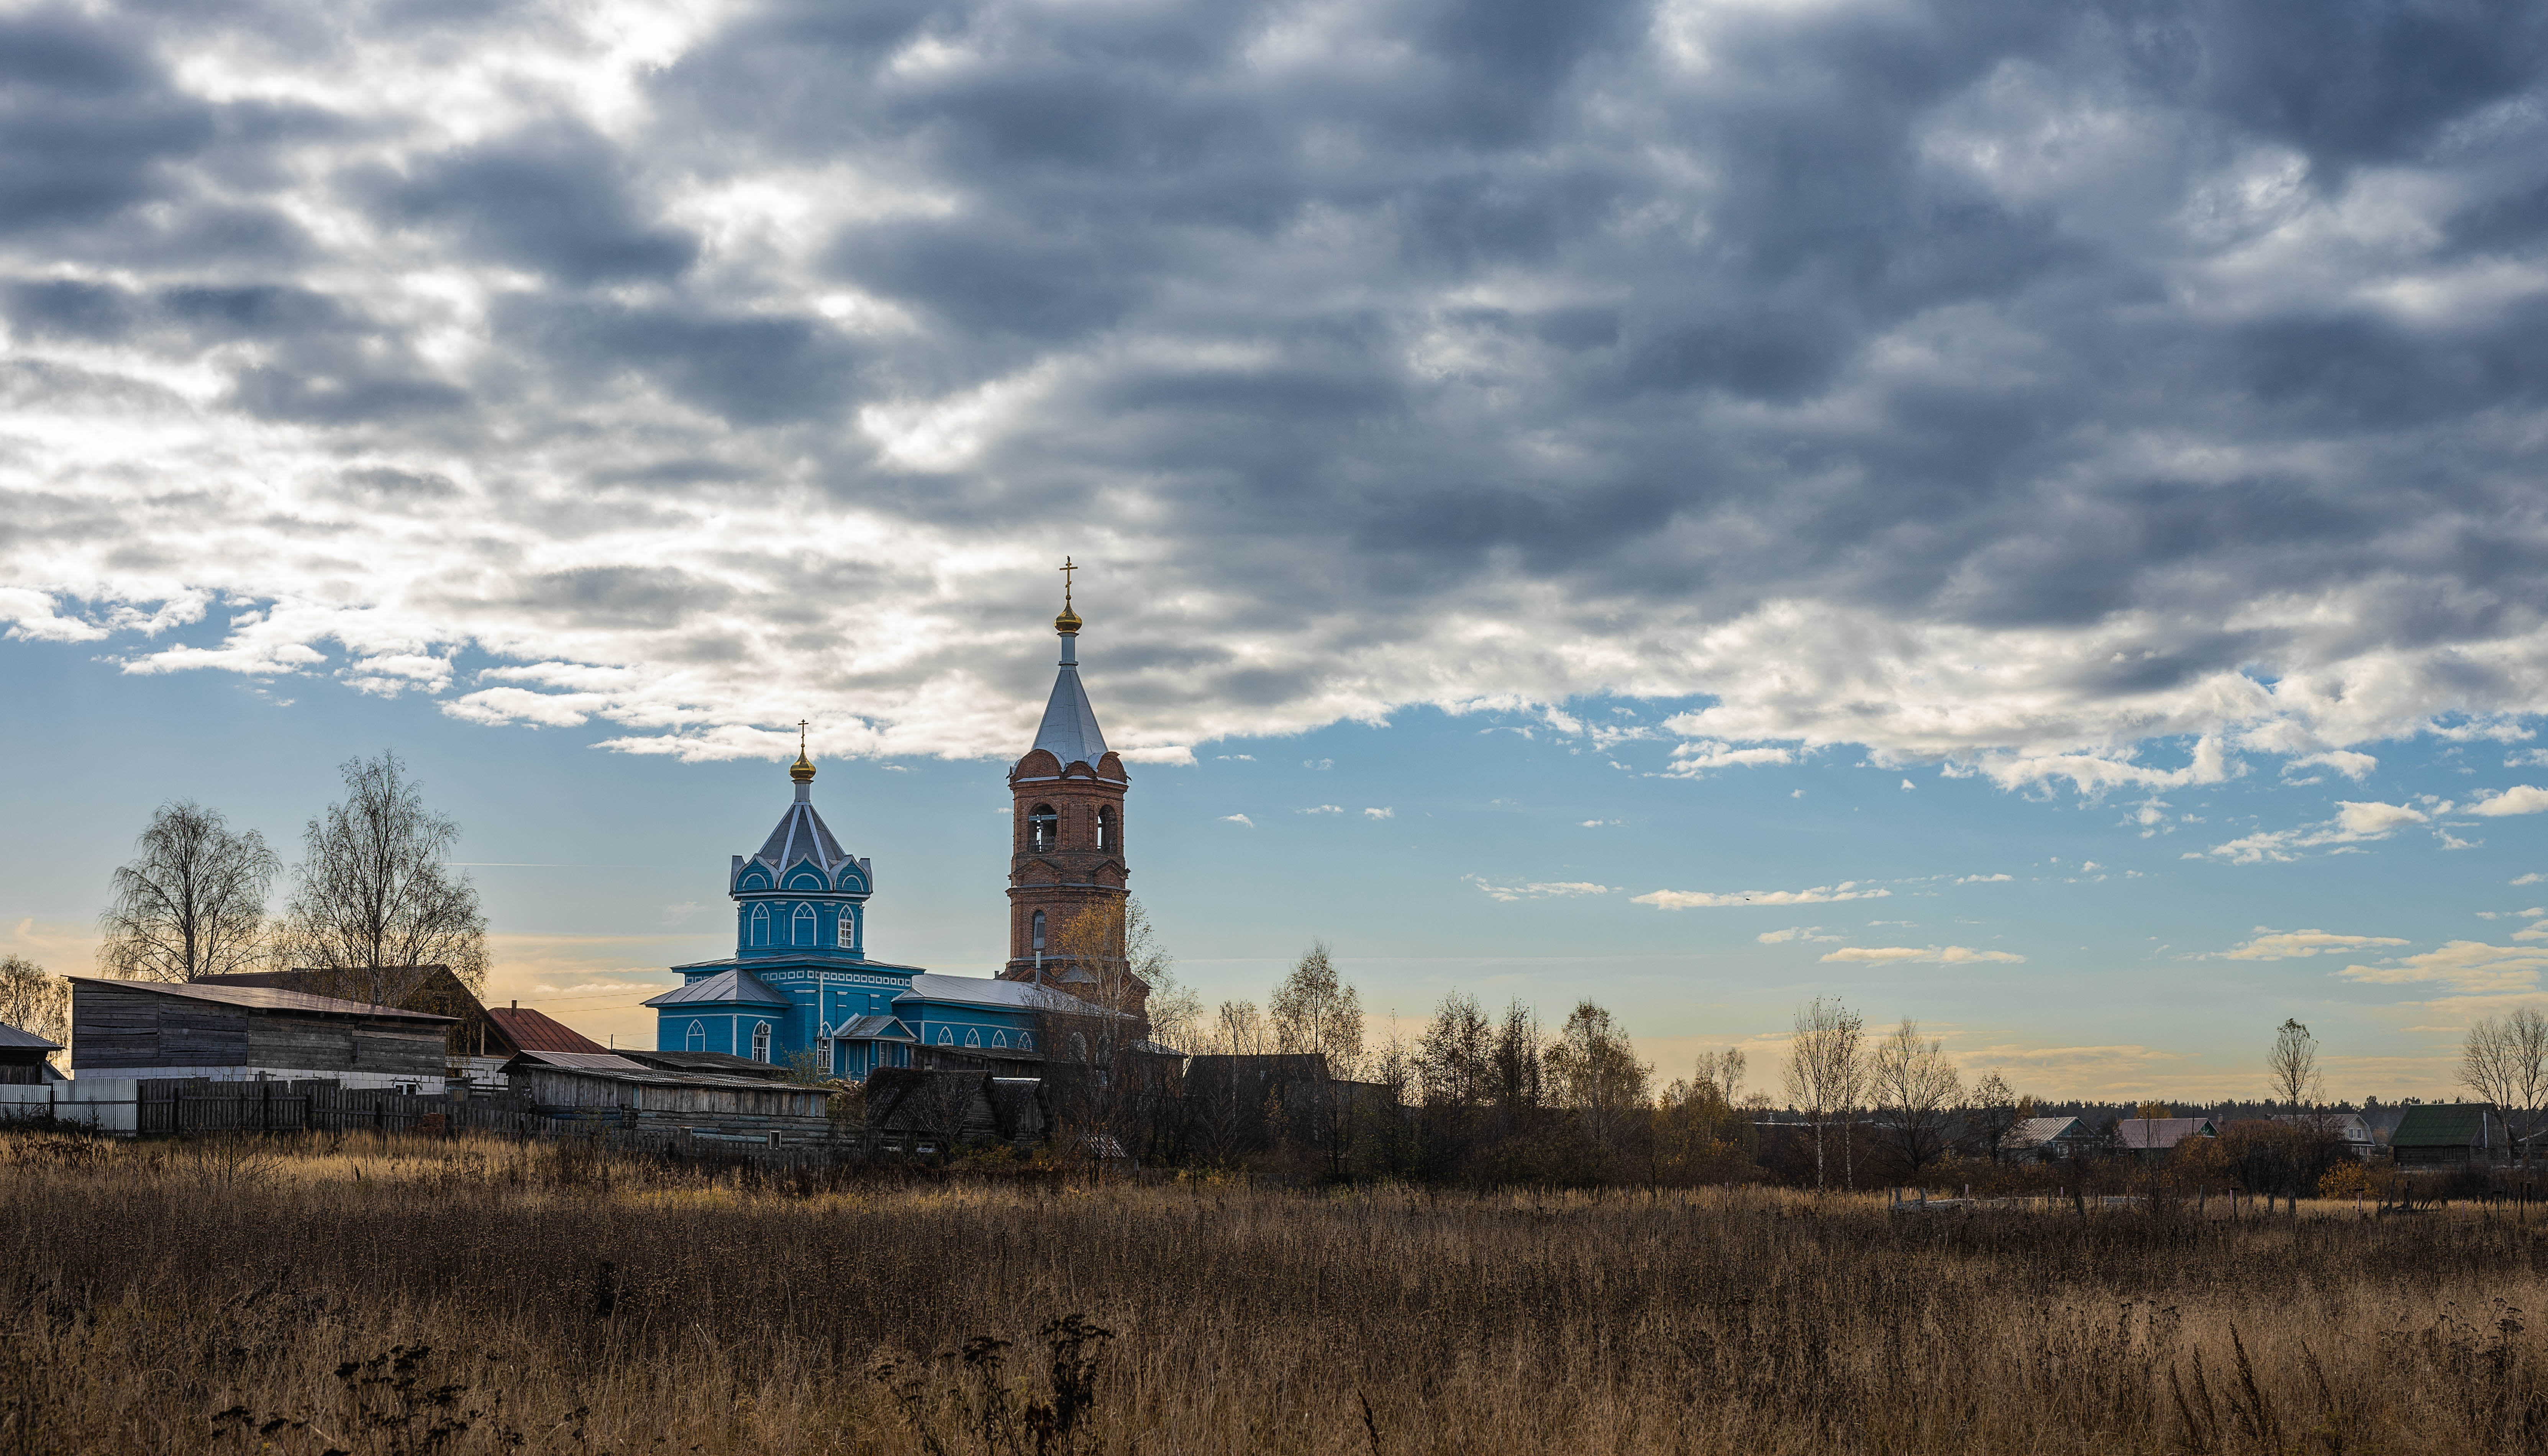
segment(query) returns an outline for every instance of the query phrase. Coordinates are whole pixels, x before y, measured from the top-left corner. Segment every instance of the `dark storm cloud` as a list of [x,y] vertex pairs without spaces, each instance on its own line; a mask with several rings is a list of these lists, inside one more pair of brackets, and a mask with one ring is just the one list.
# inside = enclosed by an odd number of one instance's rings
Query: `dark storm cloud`
[[[1250,601],[1317,600],[1329,651],[1367,655],[1356,712],[1403,689],[1454,698],[1507,685],[1446,679],[1422,632],[1502,592],[1541,591],[1625,654],[1677,621],[1737,622],[1791,601],[1812,617],[1983,634],[2125,634],[2030,680],[2074,705],[2154,697],[2346,655],[2420,654],[2415,671],[2509,704],[2548,600],[2539,448],[2548,410],[2548,18],[2534,5],[2456,0],[2009,6],[1390,0],[1328,9],[892,2],[753,7],[639,61],[592,50],[571,16],[422,6],[343,20],[170,9],[142,22],[46,12],[0,25],[0,300],[13,345],[68,380],[224,380],[200,408],[310,429],[315,489],[410,520],[491,501],[546,541],[654,530],[625,563],[541,576],[489,610],[727,637],[737,581],[779,583],[750,613],[813,643],[871,584],[802,568],[800,538],[1046,543],[1115,533],[1159,600],[1190,590],[1228,617],[1136,627],[1125,653],[1146,701],[1170,701],[1179,640],[1251,631]],[[1220,703],[1318,717],[1319,673],[1243,655],[1188,665]],[[758,535],[772,561],[665,564],[716,510],[780,510]],[[1693,682],[1668,653],[1628,677],[1740,699],[1741,678]],[[187,94],[173,66],[204,54],[231,100]],[[303,85],[236,85],[257,64],[304,68]],[[508,471],[550,482],[536,500],[486,488]],[[448,71],[448,106],[422,106],[413,74]],[[1834,626],[1833,663],[1866,648]]]
[[624,185],[628,162],[600,138],[567,122],[501,141],[426,158],[407,178],[377,183],[390,214],[408,223],[450,230],[469,252],[542,271],[568,284],[672,277],[689,267],[698,252],[694,238],[643,218]]

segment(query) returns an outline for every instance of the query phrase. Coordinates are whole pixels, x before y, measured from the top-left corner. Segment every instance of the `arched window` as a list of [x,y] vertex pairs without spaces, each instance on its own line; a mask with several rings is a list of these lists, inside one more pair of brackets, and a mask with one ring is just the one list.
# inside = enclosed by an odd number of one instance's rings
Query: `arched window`
[[968,1047],[978,1048],[982,1046],[979,1029],[967,1029],[964,1045]]
[[767,904],[755,904],[750,915],[750,945],[757,948],[765,948],[771,945],[771,920]]
[[1005,1031],[994,1030],[991,1046],[998,1048],[1005,1048],[1009,1046]]
[[1088,1062],[1088,1047],[1084,1036],[1073,1032],[1069,1043],[1073,1059],[1083,1063]]
[[1118,849],[1116,829],[1116,813],[1112,806],[1100,806],[1097,816],[1097,848],[1102,852],[1112,852]]
[[938,1045],[951,1046],[955,1045],[952,1029],[941,1026],[938,1032],[937,1039]]
[[799,904],[792,917],[790,946],[812,947],[816,944],[817,930],[817,914],[812,904]]
[[1018,1044],[1021,1049],[1034,1050],[1034,1043],[1032,1034],[1027,1032],[1020,1032]]
[[836,938],[838,946],[843,949],[852,949],[856,943],[856,913],[851,907],[843,906],[839,913]]
[[1029,813],[1029,841],[1031,850],[1042,852],[1053,850],[1057,843],[1057,815],[1050,804],[1037,804]]
[[772,1044],[772,1028],[768,1022],[757,1023],[752,1039],[752,1059],[766,1063],[771,1061]]
[[1032,914],[1031,927],[1032,950],[1040,957],[1046,948],[1046,915],[1043,910],[1037,910]]
[[687,1027],[684,1040],[684,1049],[691,1051],[703,1051],[706,1047],[706,1037],[703,1025],[700,1021],[693,1021]]
[[817,1053],[817,1065],[826,1076],[833,1074],[833,1039],[826,1035],[818,1039],[816,1049]]

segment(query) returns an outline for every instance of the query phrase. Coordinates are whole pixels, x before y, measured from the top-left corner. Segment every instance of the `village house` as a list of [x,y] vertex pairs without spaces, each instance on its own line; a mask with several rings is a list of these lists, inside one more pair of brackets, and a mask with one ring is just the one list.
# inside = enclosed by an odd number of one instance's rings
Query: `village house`
[[2161,1159],[2188,1138],[2217,1138],[2218,1130],[2209,1118],[2173,1118],[2143,1119],[2119,1119],[2115,1129],[2115,1138],[2121,1148],[2149,1160]]
[[2308,1112],[2273,1115],[2271,1121],[2278,1125],[2324,1133],[2342,1140],[2347,1150],[2357,1157],[2368,1160],[2377,1150],[2376,1139],[2369,1124],[2360,1114],[2335,1112]]
[[2078,1117],[2041,1117],[2020,1120],[1999,1146],[2001,1155],[2007,1161],[2022,1163],[2039,1163],[2064,1160],[2094,1148],[2098,1138]]
[[2423,1104],[2408,1107],[2389,1140],[2395,1160],[2400,1169],[2485,1166],[2502,1158],[2507,1146],[2500,1114],[2493,1104]]
[[37,1085],[63,1080],[48,1060],[50,1054],[62,1049],[57,1044],[4,1023],[0,1023],[0,1085]]
[[446,1036],[454,1018],[257,985],[125,980],[72,976],[72,1077],[326,1079],[344,1086],[439,1092],[445,1080]]

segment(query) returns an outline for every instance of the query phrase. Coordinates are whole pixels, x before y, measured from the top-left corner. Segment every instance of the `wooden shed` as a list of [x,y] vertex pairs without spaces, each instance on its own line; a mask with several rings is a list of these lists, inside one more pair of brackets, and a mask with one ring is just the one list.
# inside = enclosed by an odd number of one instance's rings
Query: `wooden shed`
[[73,1076],[200,1077],[225,1080],[254,1077],[326,1078],[354,1087],[415,1086],[439,1091],[446,1071],[446,1034],[454,1019],[263,986],[125,980],[72,976]]
[[698,1137],[767,1140],[773,1133],[791,1142],[819,1138],[829,1134],[828,1089],[751,1077],[655,1069],[614,1053],[522,1051],[504,1067],[511,1089],[535,1111],[550,1117],[574,1117],[632,1130],[682,1131]]
[[61,1079],[46,1060],[51,1053],[61,1049],[58,1044],[0,1022],[0,1085],[38,1085]]

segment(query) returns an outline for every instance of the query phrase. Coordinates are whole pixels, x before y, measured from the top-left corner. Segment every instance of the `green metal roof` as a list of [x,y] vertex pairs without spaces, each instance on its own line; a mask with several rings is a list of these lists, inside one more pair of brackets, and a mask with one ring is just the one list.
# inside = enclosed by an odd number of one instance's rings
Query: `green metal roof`
[[2485,1118],[2493,1109],[2491,1104],[2415,1105],[2405,1110],[2403,1119],[2391,1136],[2391,1147],[2465,1147],[2478,1144],[2485,1139]]

